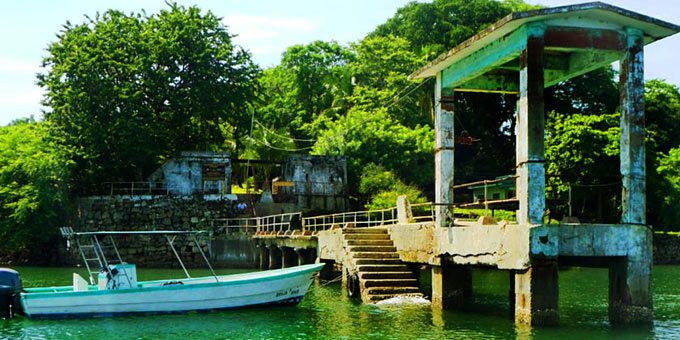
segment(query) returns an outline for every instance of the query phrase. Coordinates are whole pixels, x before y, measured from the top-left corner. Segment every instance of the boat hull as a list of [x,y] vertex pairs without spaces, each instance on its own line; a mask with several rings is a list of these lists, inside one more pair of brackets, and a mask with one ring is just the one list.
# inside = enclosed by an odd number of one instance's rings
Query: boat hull
[[65,290],[58,288],[21,293],[22,307],[26,315],[31,318],[57,318],[111,316],[137,314],[174,313],[217,310],[277,304],[296,304],[300,302],[310,286],[312,275],[323,267],[323,263],[282,269],[235,275],[219,276],[219,281],[212,277],[189,279],[142,282],[137,288],[116,290],[98,290],[92,289],[85,291]]

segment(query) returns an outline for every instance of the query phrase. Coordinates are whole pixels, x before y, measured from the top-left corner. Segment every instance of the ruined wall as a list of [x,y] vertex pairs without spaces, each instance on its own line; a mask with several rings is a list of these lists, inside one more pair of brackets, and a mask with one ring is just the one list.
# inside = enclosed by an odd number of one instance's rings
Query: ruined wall
[[655,233],[653,239],[654,261],[655,264],[680,264],[680,234],[669,234]]
[[[219,228],[214,230],[209,222],[213,219],[234,217],[236,209],[233,201],[224,200],[208,201],[192,197],[154,196],[98,196],[81,198],[78,202],[77,214],[74,227],[75,231],[134,230],[206,230],[212,233],[199,239],[204,252],[221,266],[255,266],[256,248],[248,238],[229,239]],[[177,262],[165,239],[159,236],[133,236],[131,237],[120,237],[116,239],[123,260],[147,267],[178,267]],[[178,236],[175,245],[186,265],[193,267],[205,267],[205,263],[196,245],[184,236]],[[82,261],[74,246],[70,251],[72,263],[82,263]]]
[[154,182],[164,182],[169,194],[183,196],[201,193],[218,195],[231,193],[231,187],[230,182],[232,169],[231,168],[230,153],[200,152],[190,152],[186,151],[180,153],[180,155],[167,161],[149,177],[149,181]]
[[323,156],[301,155],[290,155],[285,163],[282,176],[284,181],[293,182],[294,186],[281,188],[283,193],[295,196],[297,206],[302,210],[344,211],[346,204],[346,189],[347,185],[346,160],[344,156]]

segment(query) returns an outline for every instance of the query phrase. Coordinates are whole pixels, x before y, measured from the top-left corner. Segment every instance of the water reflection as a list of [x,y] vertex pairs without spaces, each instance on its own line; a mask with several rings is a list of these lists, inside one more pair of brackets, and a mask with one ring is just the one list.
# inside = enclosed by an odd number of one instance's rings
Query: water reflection
[[[560,271],[560,292],[561,326],[557,328],[536,329],[524,326],[515,326],[508,314],[508,277],[506,272],[494,271],[475,271],[473,280],[475,293],[471,312],[442,311],[435,307],[419,304],[393,305],[365,305],[348,297],[339,282],[327,285],[315,284],[303,302],[298,307],[279,307],[264,309],[247,309],[208,313],[193,313],[181,315],[163,315],[101,319],[31,321],[25,318],[0,321],[0,338],[50,339],[55,338],[100,338],[105,336],[146,339],[169,338],[185,339],[190,338],[230,339],[239,338],[303,339],[308,338],[387,339],[433,339],[486,338],[551,339],[579,338],[584,339],[611,338],[624,339],[655,338],[680,338],[680,287],[676,279],[680,276],[680,266],[655,267],[654,278],[656,320],[651,327],[610,327],[607,318],[607,270],[577,269]],[[72,269],[51,269],[19,268],[27,286],[68,284]],[[178,272],[169,270],[139,272],[147,278],[175,277]]]

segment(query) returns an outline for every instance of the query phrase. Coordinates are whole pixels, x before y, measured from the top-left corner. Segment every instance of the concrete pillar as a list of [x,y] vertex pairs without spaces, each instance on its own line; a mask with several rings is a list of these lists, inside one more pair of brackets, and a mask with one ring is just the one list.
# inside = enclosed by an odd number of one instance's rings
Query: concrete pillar
[[282,268],[287,268],[292,267],[297,265],[296,256],[296,255],[293,249],[289,247],[281,247],[282,257]]
[[558,299],[559,295],[557,261],[546,261],[542,262],[533,263],[529,269],[522,271],[514,271],[514,282],[510,285],[514,287],[514,298],[511,302],[511,307],[514,306],[514,319],[517,324],[523,324],[543,326],[559,325],[559,320]]
[[[453,190],[454,180],[454,112],[445,110],[442,100],[442,89],[441,72],[438,72],[436,77],[435,92],[435,133],[436,137],[435,152],[435,203],[440,204],[435,207],[435,224],[437,228],[446,227],[451,224],[449,210],[454,208],[445,204],[453,204],[454,200],[454,194]],[[445,107],[451,111],[453,104],[451,103]],[[453,100],[453,95],[451,95],[449,100]]]
[[301,248],[294,248],[297,260],[297,265],[300,266],[306,264],[305,253],[305,249]]
[[258,244],[259,254],[259,266],[260,270],[265,270],[269,269],[269,251],[268,247],[262,244],[260,244],[259,246]]
[[620,170],[622,177],[622,223],[633,224],[646,224],[645,176],[646,178],[644,135],[645,131],[644,82],[644,58],[643,54],[644,44],[642,31],[634,29],[627,29],[627,48],[621,61],[620,86],[621,112],[620,125],[621,129],[620,150]]
[[269,269],[280,269],[282,265],[282,257],[281,250],[279,247],[272,245],[269,246]]
[[472,281],[471,268],[465,266],[455,265],[442,260],[441,266],[432,266],[432,304],[443,309],[459,309],[463,307],[466,299],[472,295]]
[[609,318],[612,323],[620,324],[651,323],[653,318],[652,279],[652,243],[653,235],[651,230],[641,226],[631,237],[635,240],[633,249],[629,249],[628,256],[611,260],[609,270]]
[[520,58],[520,91],[517,114],[516,156],[517,180],[517,196],[519,200],[519,212],[517,219],[519,224],[542,224],[545,209],[544,126],[544,48],[543,34],[546,27],[541,25],[530,25],[529,30],[526,49],[522,51]]
[[397,220],[398,224],[404,224],[413,223],[414,221],[413,215],[410,204],[406,195],[400,195],[397,199]]

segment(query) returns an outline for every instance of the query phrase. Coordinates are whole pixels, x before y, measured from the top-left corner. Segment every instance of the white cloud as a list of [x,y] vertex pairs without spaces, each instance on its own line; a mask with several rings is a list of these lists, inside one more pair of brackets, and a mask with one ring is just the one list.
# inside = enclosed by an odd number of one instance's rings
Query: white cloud
[[282,53],[291,45],[306,41],[308,36],[316,31],[318,27],[318,23],[313,21],[297,18],[278,18],[265,16],[245,15],[237,15],[224,16],[223,23],[228,26],[230,33],[236,35],[235,42],[253,53],[254,60],[262,66],[267,66],[278,62]]

